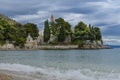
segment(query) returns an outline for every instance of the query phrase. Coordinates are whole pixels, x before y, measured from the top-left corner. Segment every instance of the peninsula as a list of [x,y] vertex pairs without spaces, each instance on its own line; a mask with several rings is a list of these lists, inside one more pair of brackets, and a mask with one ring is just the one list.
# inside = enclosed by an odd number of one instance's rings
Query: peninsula
[[44,30],[39,30],[36,24],[32,23],[28,23],[24,24],[24,25],[16,21],[5,16],[1,14],[0,15],[0,50],[31,50],[48,49],[101,49],[110,48],[106,46],[103,46],[102,36],[99,27],[94,26],[90,24],[88,25],[81,21],[74,27],[71,26],[69,22],[66,21],[62,18],[60,18],[54,19],[54,16],[52,14],[50,20],[46,20],[44,23]]

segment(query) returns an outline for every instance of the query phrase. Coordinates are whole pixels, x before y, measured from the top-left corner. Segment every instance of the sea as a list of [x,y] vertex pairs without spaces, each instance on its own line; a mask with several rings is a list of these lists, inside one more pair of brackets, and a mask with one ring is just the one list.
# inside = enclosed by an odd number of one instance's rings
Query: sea
[[114,48],[112,49],[108,49],[90,50],[40,50],[22,51],[0,51],[0,70],[6,70],[18,74],[16,73],[20,73],[16,76],[30,77],[30,80],[120,80],[120,48]]

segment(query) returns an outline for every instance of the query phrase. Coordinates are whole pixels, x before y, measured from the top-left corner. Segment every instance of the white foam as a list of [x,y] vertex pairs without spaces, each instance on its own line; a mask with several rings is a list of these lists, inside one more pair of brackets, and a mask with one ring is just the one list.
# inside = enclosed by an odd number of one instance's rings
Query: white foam
[[32,66],[19,64],[12,64],[4,63],[0,63],[0,69],[12,71],[16,71],[21,72],[19,71],[30,73],[33,75],[31,76],[38,77],[42,77],[43,79],[44,80],[44,79],[49,80],[54,80],[52,79],[61,80],[120,80],[120,73],[110,72],[112,73],[97,71],[92,71],[89,69],[82,69],[82,68],[78,70],[71,70],[61,71],[60,69],[48,68],[40,68]]
[[13,71],[17,71],[30,72],[34,72],[38,70],[38,68],[37,67],[33,67],[28,65],[16,64],[2,63],[0,65],[0,69]]

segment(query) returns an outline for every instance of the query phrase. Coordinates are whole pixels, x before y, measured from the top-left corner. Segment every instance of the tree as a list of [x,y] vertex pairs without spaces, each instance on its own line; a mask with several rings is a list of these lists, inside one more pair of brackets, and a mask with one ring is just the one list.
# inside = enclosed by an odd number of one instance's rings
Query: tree
[[71,26],[69,22],[64,22],[65,34],[67,36],[72,34]]
[[64,22],[65,22],[63,18],[58,18],[56,19],[55,20],[55,28],[56,32],[55,30],[55,35],[58,35],[60,30],[60,28],[64,26]]
[[61,26],[60,29],[58,36],[58,40],[59,42],[63,42],[65,39],[65,31],[63,26]]
[[50,22],[50,27],[51,33],[52,35],[56,35],[56,31],[55,22]]
[[89,30],[87,26],[84,22],[81,21],[75,26],[74,31],[75,32],[74,35],[73,39],[74,41],[79,40],[86,40],[88,37],[88,32]]
[[97,40],[101,40],[102,39],[100,29],[97,27],[94,28],[95,39]]
[[47,43],[50,38],[50,30],[48,21],[47,19],[44,23],[44,42],[46,42]]
[[55,20],[55,35],[58,35],[61,27],[64,27],[65,32],[64,36],[65,34],[65,37],[68,37],[66,36],[71,35],[72,31],[71,30],[71,26],[69,22],[67,22],[62,18],[58,18],[56,19]]
[[22,27],[24,27],[26,32],[26,37],[29,33],[33,38],[34,39],[39,36],[39,31],[36,24],[31,23],[27,23]]
[[15,46],[24,47],[25,42],[25,38],[21,37],[19,38],[17,38],[15,42]]
[[76,31],[81,31],[85,30],[87,26],[84,22],[80,21],[75,27],[74,29],[76,33]]

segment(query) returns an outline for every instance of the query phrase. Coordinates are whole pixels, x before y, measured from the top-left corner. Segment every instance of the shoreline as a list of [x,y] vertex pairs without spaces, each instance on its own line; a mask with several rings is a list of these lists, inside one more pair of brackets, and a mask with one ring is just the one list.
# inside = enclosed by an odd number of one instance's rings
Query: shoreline
[[[4,70],[0,69],[0,80],[35,80],[31,77],[29,76],[31,75],[23,75],[26,74],[22,72],[12,71]],[[40,78],[40,80],[41,80],[41,79]]]
[[21,50],[19,51],[24,50],[93,50],[106,49],[111,49],[111,47],[110,46],[106,46],[102,45],[101,46],[91,45],[85,45],[82,47],[77,46],[79,45],[43,45],[33,48],[0,48],[0,51],[7,51],[11,50],[16,51]]
[[13,80],[13,77],[7,74],[3,73],[0,72],[0,80]]

